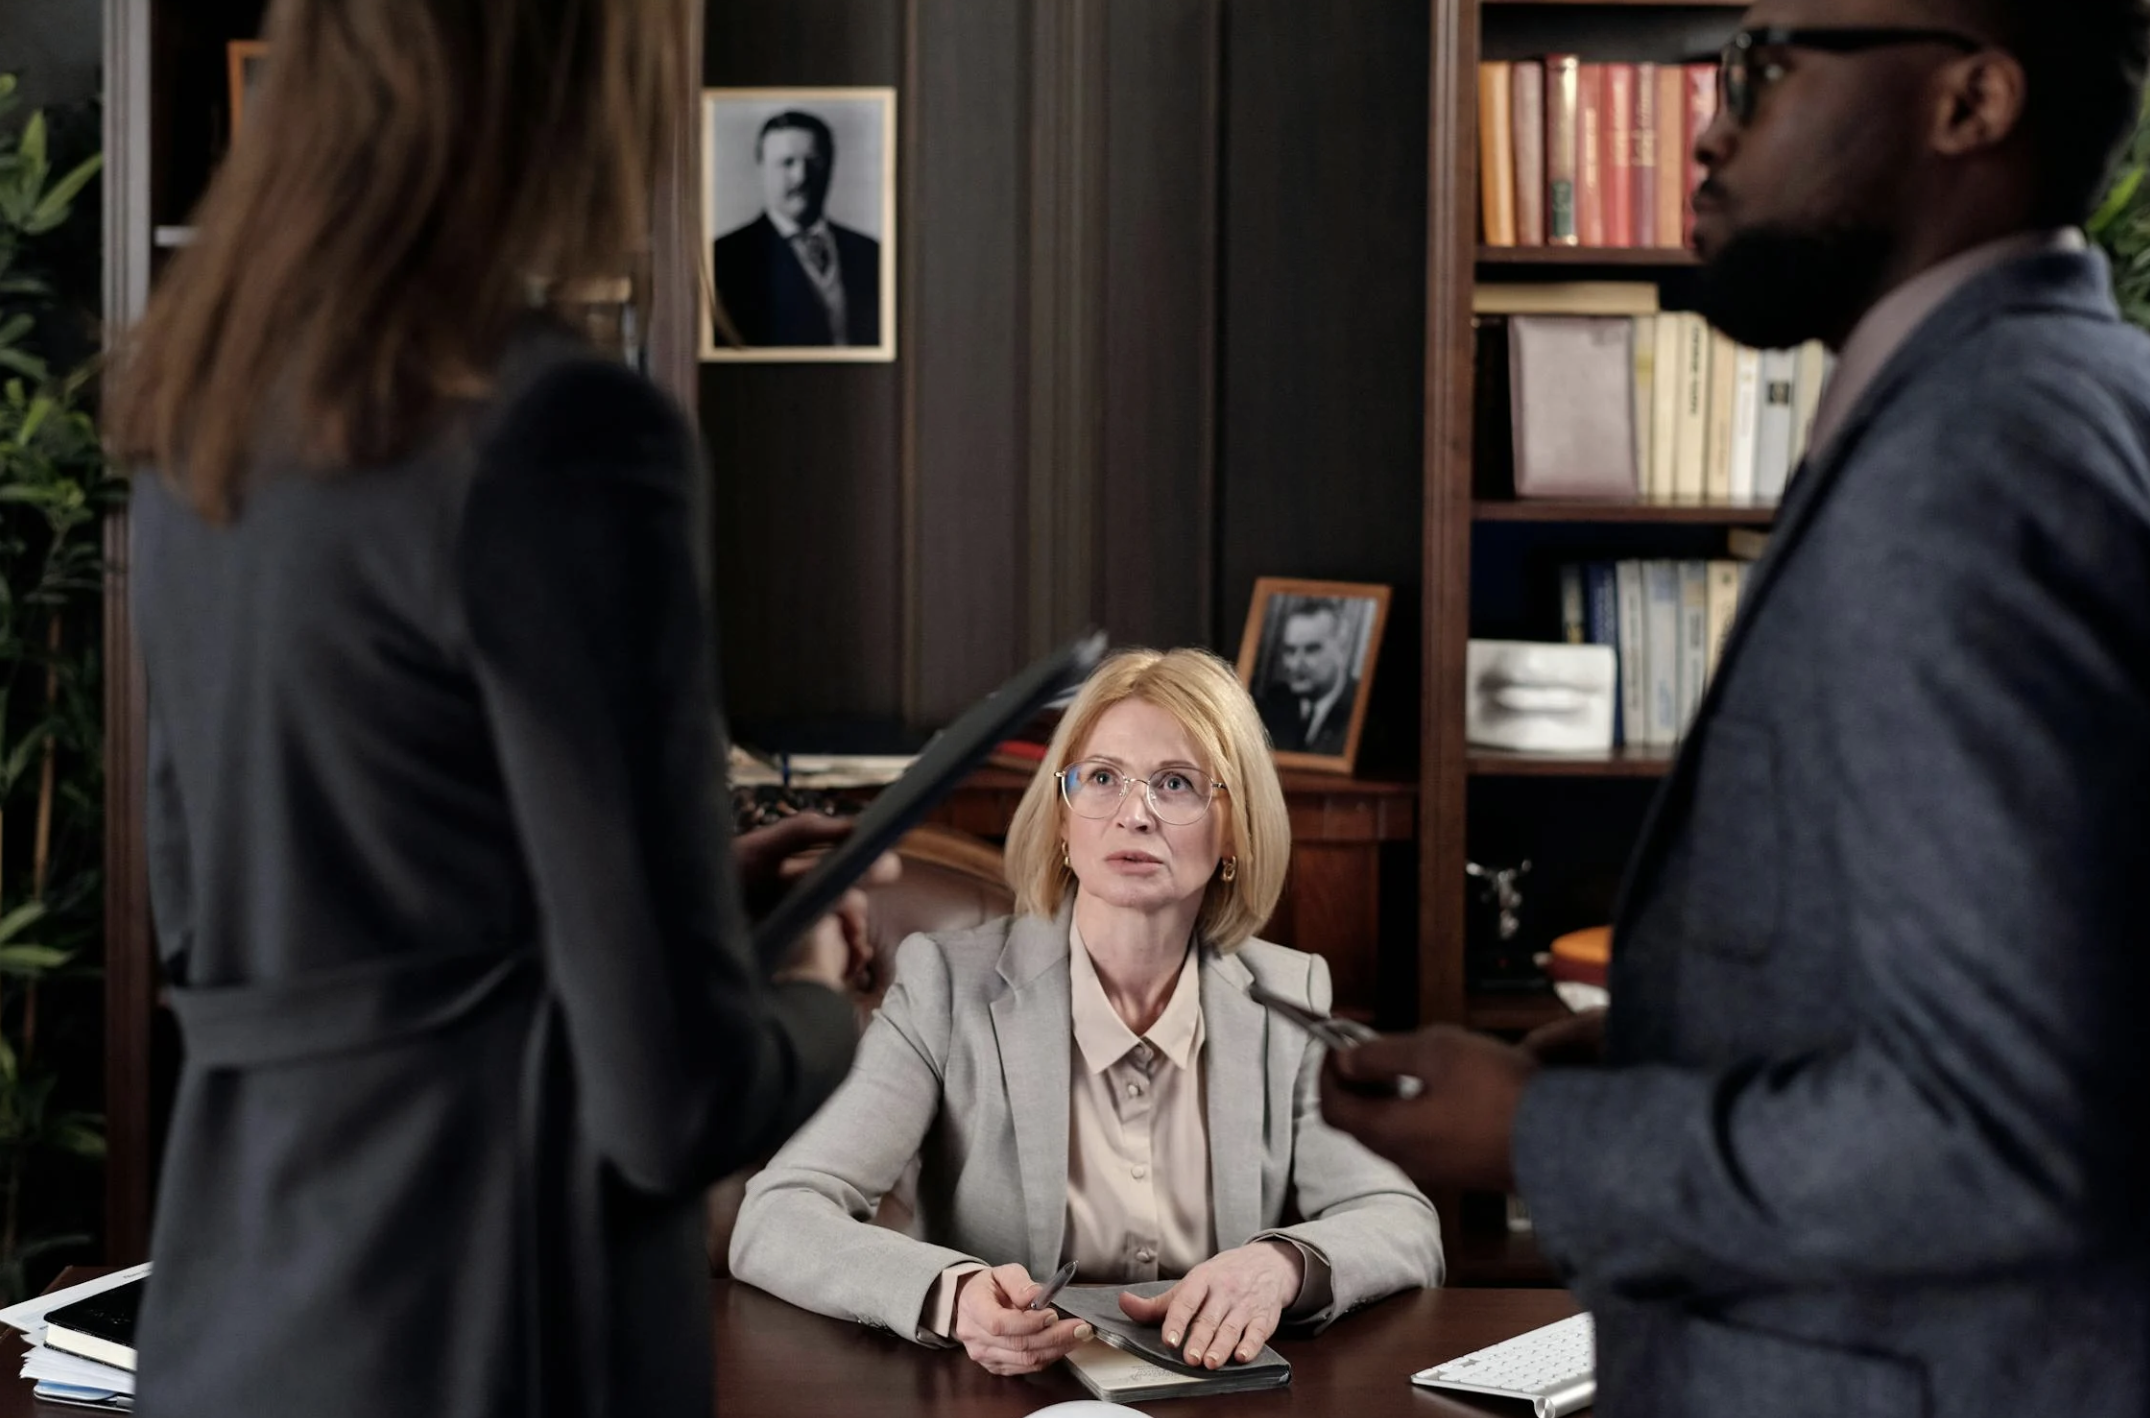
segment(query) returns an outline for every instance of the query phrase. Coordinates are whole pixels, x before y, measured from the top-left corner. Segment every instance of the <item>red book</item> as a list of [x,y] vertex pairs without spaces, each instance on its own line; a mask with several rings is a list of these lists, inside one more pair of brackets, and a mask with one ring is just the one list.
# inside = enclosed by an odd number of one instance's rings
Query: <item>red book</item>
[[1511,78],[1516,234],[1518,245],[1536,246],[1546,244],[1545,84],[1543,67],[1536,61],[1519,61],[1513,65]]
[[1677,63],[1658,66],[1656,108],[1658,127],[1657,211],[1655,225],[1656,247],[1673,248],[1680,244],[1683,212],[1687,205],[1685,123],[1686,102],[1684,73]]
[[1692,63],[1684,66],[1687,96],[1687,109],[1684,135],[1686,191],[1682,206],[1682,245],[1691,248],[1693,243],[1693,217],[1692,194],[1706,176],[1704,167],[1694,155],[1695,144],[1714,118],[1717,106],[1718,65],[1711,63]]
[[1603,114],[1601,131],[1604,225],[1606,246],[1629,247],[1636,245],[1633,174],[1637,68],[1631,63],[1609,63],[1602,66]]
[[1579,62],[1574,54],[1549,54],[1544,63],[1545,117],[1543,130],[1546,186],[1546,227],[1548,244],[1577,245],[1577,190],[1579,174],[1577,103]]
[[1606,245],[1604,155],[1604,64],[1582,63],[1578,67],[1576,94],[1576,228],[1580,246],[1599,247]]
[[1635,65],[1633,143],[1631,157],[1632,183],[1633,245],[1651,249],[1659,244],[1657,227],[1659,145],[1658,140],[1658,66],[1650,62]]

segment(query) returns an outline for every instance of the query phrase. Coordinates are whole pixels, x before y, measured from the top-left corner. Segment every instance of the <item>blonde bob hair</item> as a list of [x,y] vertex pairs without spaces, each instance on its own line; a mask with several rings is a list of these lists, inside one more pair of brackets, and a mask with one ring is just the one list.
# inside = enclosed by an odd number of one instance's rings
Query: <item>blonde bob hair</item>
[[1227,785],[1219,797],[1228,814],[1227,855],[1237,857],[1233,879],[1212,875],[1197,922],[1197,937],[1222,953],[1236,950],[1270,918],[1281,894],[1290,852],[1289,818],[1267,738],[1252,699],[1230,665],[1205,650],[1182,648],[1170,650],[1128,649],[1109,656],[1084,686],[1056,729],[1045,761],[1024,794],[1005,841],[1005,867],[1019,913],[1056,917],[1075,879],[1064,860],[1060,773],[1079,758],[1098,720],[1110,707],[1135,698],[1168,712],[1194,740],[1214,777]]

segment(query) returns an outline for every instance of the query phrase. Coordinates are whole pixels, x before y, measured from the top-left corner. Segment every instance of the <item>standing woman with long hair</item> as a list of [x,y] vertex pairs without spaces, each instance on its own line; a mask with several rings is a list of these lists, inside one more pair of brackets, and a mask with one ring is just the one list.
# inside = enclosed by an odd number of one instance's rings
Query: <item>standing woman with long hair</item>
[[[138,464],[131,580],[150,702],[149,856],[155,925],[186,1050],[161,1183],[139,1352],[142,1415],[709,1414],[711,1407],[699,1189],[787,1134],[843,1076],[855,1032],[828,930],[773,983],[751,957],[716,799],[721,788],[714,658],[691,556],[694,441],[665,397],[545,315],[537,296],[620,275],[647,249],[650,196],[693,91],[683,0],[273,0],[265,88],[124,358],[111,415],[115,449]],[[808,824],[739,851],[750,891],[818,829]]]

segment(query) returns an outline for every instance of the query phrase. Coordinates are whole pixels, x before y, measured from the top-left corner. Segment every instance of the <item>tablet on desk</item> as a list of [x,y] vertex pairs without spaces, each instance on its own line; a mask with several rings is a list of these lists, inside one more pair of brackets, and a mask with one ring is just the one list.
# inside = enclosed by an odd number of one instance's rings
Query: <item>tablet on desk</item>
[[852,832],[805,874],[769,915],[753,927],[755,949],[765,966],[776,969],[795,940],[820,917],[827,913],[874,862],[962,782],[993,750],[1063,690],[1086,679],[1103,656],[1107,637],[1094,630],[1035,662],[971,708],[933,740],[901,778],[880,793],[855,822]]

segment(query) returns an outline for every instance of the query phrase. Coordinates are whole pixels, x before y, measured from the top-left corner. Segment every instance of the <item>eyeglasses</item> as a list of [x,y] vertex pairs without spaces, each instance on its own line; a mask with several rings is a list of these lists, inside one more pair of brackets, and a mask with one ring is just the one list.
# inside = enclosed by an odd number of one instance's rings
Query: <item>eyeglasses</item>
[[1737,31],[1721,51],[1719,69],[1719,98],[1723,107],[1742,127],[1752,120],[1761,90],[1785,76],[1784,65],[1756,58],[1756,50],[1776,48],[1801,48],[1845,54],[1901,45],[1932,43],[1946,45],[1968,54],[1987,48],[1987,43],[1964,33],[1944,29],[1881,27],[1801,28],[1769,27]]
[[1061,793],[1070,810],[1084,818],[1104,819],[1117,813],[1129,789],[1136,783],[1143,784],[1149,810],[1160,821],[1175,826],[1193,825],[1207,813],[1215,793],[1227,790],[1225,784],[1185,769],[1161,769],[1146,778],[1121,774],[1112,764],[1089,760],[1069,766],[1059,773]]

